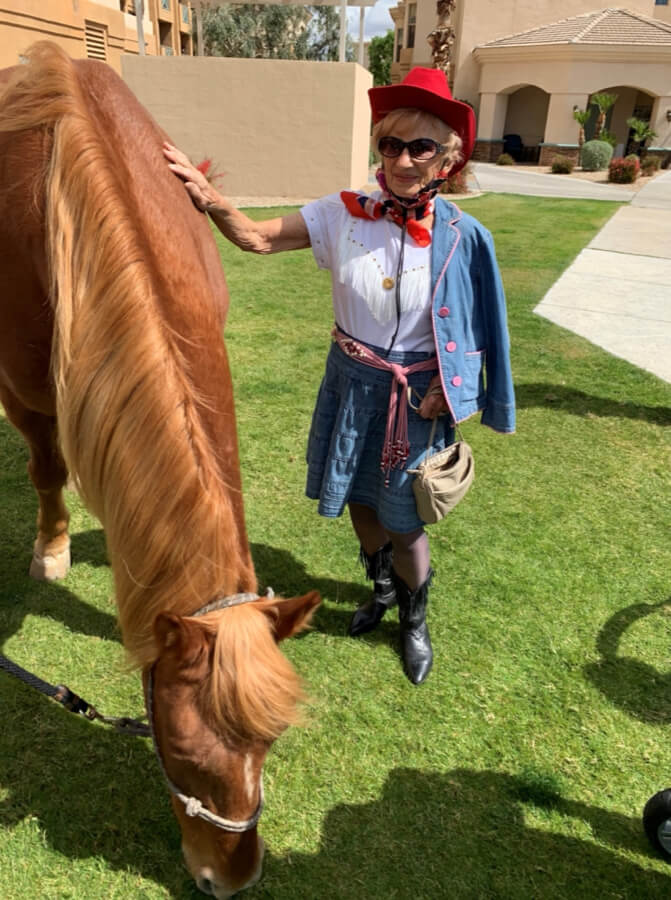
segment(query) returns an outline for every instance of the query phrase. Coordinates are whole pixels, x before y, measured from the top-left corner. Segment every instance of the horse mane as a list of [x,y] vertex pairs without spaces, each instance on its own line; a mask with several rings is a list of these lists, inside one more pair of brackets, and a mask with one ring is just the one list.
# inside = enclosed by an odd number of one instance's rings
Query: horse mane
[[[159,654],[152,626],[160,611],[188,616],[217,594],[255,590],[256,585],[241,514],[237,516],[230,494],[239,490],[239,479],[225,475],[225,453],[214,441],[207,417],[214,415],[212,394],[203,395],[193,380],[194,359],[189,359],[189,337],[170,324],[165,311],[165,287],[135,203],[128,195],[123,168],[101,131],[77,68],[63,50],[49,42],[38,42],[27,52],[28,63],[17,67],[0,96],[0,130],[42,129],[52,138],[43,196],[54,327],[52,365],[60,438],[64,458],[89,509],[98,516],[105,530],[123,639],[133,664],[149,667]],[[259,612],[230,610],[218,618],[212,704],[217,717],[232,720],[220,690],[231,695],[231,666],[235,667],[237,715],[244,708],[248,727],[260,734],[275,732],[300,693],[283,665],[290,667],[269,635],[265,643],[268,659],[258,672],[243,664],[252,641],[261,640]],[[201,261],[188,261],[198,315],[212,318],[212,340],[222,343],[221,391],[232,391],[211,288]],[[194,216],[193,228],[202,226],[190,203],[179,212]],[[163,135],[146,114],[158,146]],[[235,430],[231,409],[225,426]],[[269,688],[262,692],[260,682],[267,677]],[[113,78],[105,69],[105,85]]]
[[297,704],[304,699],[300,679],[292,665],[278,649],[268,612],[272,613],[276,600],[263,600],[255,603],[226,609],[224,613],[205,616],[198,620],[204,628],[215,635],[212,663],[212,683],[203,699],[205,709],[227,734],[240,739],[258,738],[269,741],[275,740],[287,727],[300,721],[302,717]]

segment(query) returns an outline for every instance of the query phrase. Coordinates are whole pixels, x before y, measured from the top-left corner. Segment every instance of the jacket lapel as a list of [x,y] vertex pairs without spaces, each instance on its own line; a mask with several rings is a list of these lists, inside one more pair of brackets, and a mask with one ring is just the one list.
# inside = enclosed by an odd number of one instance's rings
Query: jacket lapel
[[461,237],[461,233],[458,224],[462,214],[455,204],[437,199],[434,212],[435,218],[433,229],[433,240],[431,266],[432,284],[432,298],[435,298]]

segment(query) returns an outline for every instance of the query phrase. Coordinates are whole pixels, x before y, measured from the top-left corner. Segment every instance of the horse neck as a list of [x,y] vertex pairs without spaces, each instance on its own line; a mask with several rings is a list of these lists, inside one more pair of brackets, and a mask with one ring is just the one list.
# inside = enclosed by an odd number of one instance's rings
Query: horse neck
[[226,291],[209,227],[161,160],[161,133],[120,81],[85,63],[78,68],[83,104],[61,119],[56,129],[47,202],[55,297],[55,372],[59,421],[65,458],[87,501],[106,529],[124,643],[141,666],[151,662],[155,653],[152,623],[161,610],[187,614],[209,601],[214,593],[253,590],[256,586],[244,527],[231,381],[221,331]]

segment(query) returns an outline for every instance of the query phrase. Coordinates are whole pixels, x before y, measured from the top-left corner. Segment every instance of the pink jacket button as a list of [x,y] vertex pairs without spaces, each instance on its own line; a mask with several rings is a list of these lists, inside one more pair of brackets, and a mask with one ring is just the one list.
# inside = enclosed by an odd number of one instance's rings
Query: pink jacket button
[[451,379],[452,386],[458,387],[462,384],[462,380],[461,376],[457,375]]
[[445,317],[449,316],[450,312],[449,308],[445,306],[444,306],[439,309],[438,314],[439,317]]
[[456,342],[452,341],[451,341],[446,344],[445,348],[449,353],[454,352],[457,346]]

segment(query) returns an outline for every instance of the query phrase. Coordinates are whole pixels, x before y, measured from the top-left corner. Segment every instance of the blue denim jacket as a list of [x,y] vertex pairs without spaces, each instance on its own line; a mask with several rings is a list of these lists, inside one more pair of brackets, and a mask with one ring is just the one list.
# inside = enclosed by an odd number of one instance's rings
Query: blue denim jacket
[[453,420],[459,423],[482,409],[481,423],[499,432],[510,433],[515,431],[515,402],[510,362],[505,299],[491,234],[473,217],[464,213],[454,204],[438,199],[435,205],[435,218],[432,233],[432,321],[443,389]]

